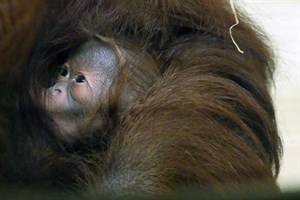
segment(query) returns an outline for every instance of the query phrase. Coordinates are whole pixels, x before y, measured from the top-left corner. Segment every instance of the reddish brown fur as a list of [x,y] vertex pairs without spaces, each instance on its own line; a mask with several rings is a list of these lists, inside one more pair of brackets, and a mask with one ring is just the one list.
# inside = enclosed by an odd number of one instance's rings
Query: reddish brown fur
[[[107,130],[111,137],[106,141],[107,149],[99,149],[97,137],[100,133],[95,133],[89,138],[89,142],[80,141],[78,146],[70,147],[54,138],[50,129],[45,125],[47,121],[43,112],[37,109],[23,90],[18,88],[15,95],[1,87],[7,97],[1,97],[0,168],[0,184],[7,185],[13,183],[18,186],[30,185],[48,188],[74,188],[92,193],[145,194],[152,194],[168,192],[193,185],[201,188],[208,187],[238,187],[242,183],[266,182],[276,188],[276,179],[279,169],[279,161],[281,150],[280,140],[277,131],[274,111],[268,89],[274,69],[274,65],[271,52],[263,41],[262,34],[254,28],[250,20],[240,15],[241,24],[234,28],[233,33],[235,39],[245,54],[239,53],[231,41],[228,30],[234,22],[233,14],[227,1],[197,0],[186,1],[160,0],[145,1],[133,0],[91,1],[72,1],[73,3],[50,1],[45,5],[46,11],[41,19],[44,23],[39,26],[50,30],[38,30],[39,41],[32,47],[25,34],[30,38],[36,34],[35,29],[24,29],[24,33],[14,33],[20,40],[12,41],[9,36],[1,37],[1,48],[0,63],[8,63],[1,66],[1,76],[22,72],[28,79],[16,85],[28,89],[33,81],[40,88],[52,67],[66,59],[68,53],[91,35],[98,34],[112,38],[120,38],[140,44],[144,49],[157,55],[162,65],[162,76],[136,105],[122,116],[113,128]],[[40,4],[33,4],[27,15],[31,16],[42,8]],[[26,27],[35,27],[36,20],[32,18],[25,18]],[[1,15],[9,16],[12,12],[1,7]],[[0,27],[10,27],[9,22],[1,20]],[[21,54],[22,59],[15,65],[17,52]],[[14,1],[15,5],[22,7],[22,1]],[[30,51],[36,52],[28,60],[27,56]],[[14,50],[3,53],[3,47]],[[11,77],[4,85],[12,85]],[[9,106],[5,98],[15,106]],[[25,161],[18,160],[18,156],[22,156]],[[27,71],[33,75],[29,77]],[[37,117],[31,115],[33,111]]]
[[[1,20],[0,21],[0,37],[1,41],[0,45],[1,59],[1,79],[5,78],[13,80],[19,73],[21,65],[27,62],[28,56],[31,50],[33,42],[35,35],[36,28],[40,17],[42,5],[42,1],[36,0],[32,1],[29,6],[27,1],[5,0],[0,3]],[[12,57],[16,58],[18,59],[12,59]]]

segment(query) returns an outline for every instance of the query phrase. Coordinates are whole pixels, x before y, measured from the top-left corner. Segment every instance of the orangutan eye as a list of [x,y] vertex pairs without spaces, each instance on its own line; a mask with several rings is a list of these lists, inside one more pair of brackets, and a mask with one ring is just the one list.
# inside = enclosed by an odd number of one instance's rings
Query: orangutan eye
[[75,79],[76,83],[84,83],[86,80],[85,76],[81,74],[79,76],[78,74],[76,78]]
[[65,67],[61,67],[61,69],[59,69],[59,75],[65,77],[68,75],[68,71]]

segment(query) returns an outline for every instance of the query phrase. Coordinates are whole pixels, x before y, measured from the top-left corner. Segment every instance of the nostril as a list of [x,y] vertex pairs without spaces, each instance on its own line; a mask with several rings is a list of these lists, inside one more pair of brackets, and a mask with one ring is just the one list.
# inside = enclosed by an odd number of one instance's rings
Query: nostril
[[57,95],[58,94],[62,92],[61,89],[55,88],[54,91]]
[[61,82],[56,83],[53,87],[50,88],[52,95],[61,95],[66,92],[66,87],[67,87],[65,83]]
[[54,96],[61,95],[62,91],[61,89],[57,88],[52,88],[51,90],[52,96]]

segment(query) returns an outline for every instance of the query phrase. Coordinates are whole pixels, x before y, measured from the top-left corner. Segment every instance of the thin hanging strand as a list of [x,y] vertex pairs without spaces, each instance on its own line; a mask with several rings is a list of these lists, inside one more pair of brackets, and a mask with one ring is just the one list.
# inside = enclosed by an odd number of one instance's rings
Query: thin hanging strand
[[229,29],[229,33],[232,41],[234,45],[235,45],[237,49],[240,53],[244,54],[244,51],[241,50],[236,42],[233,37],[232,33],[232,29],[239,24],[239,20],[234,6],[233,0],[230,0],[231,9],[232,9],[236,23],[232,25]]

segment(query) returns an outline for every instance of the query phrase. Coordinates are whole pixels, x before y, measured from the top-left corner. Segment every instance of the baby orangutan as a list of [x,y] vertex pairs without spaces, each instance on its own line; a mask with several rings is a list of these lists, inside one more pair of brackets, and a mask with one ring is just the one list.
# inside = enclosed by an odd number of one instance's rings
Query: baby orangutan
[[[158,76],[158,66],[152,57],[139,49],[117,44],[112,40],[100,37],[96,37],[84,43],[76,50],[71,55],[67,61],[63,65],[58,67],[50,87],[42,90],[42,104],[53,120],[51,125],[56,133],[64,139],[69,141],[81,135],[91,131],[100,130],[104,128],[106,122],[111,120],[108,115],[113,115],[115,120],[121,118],[122,114],[131,108],[138,100],[152,85]],[[117,112],[112,114],[111,112]]]

